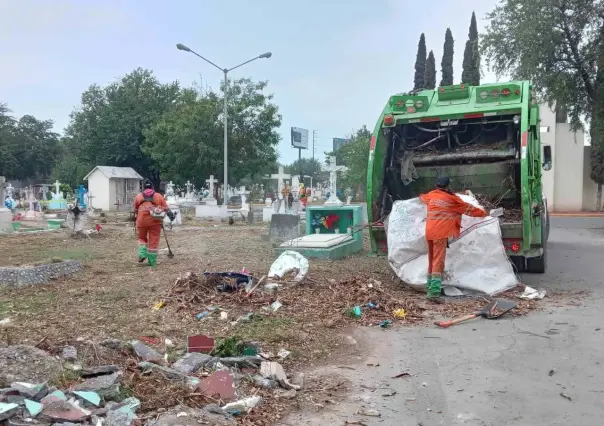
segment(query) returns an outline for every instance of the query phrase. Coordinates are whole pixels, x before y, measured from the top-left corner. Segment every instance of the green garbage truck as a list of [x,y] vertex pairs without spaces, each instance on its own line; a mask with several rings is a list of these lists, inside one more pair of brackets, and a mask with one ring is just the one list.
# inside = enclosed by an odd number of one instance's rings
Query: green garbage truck
[[453,189],[458,192],[469,190],[486,209],[502,207],[505,213],[500,217],[503,242],[506,252],[519,272],[543,273],[546,267],[549,221],[548,206],[542,190],[542,170],[551,170],[552,160],[551,147],[541,145],[539,106],[529,81],[514,81],[507,83],[486,84],[475,87],[463,84],[440,87],[435,90],[420,90],[391,96],[378,120],[371,139],[368,166],[367,191],[367,205],[372,253],[387,255],[387,244],[384,223],[395,201],[414,198],[433,189],[436,176],[449,175]]

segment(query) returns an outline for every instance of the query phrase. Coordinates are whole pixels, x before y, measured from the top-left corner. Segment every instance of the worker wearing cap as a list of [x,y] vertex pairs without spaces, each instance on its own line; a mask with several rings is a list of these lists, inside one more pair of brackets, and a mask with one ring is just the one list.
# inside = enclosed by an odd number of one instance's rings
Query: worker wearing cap
[[157,260],[157,253],[161,234],[163,219],[164,215],[169,209],[165,200],[161,194],[155,192],[152,184],[149,180],[145,180],[143,191],[136,196],[134,203],[134,210],[136,219],[136,223],[138,242],[138,261],[143,263],[147,258],[150,266],[156,266]]
[[441,176],[436,179],[436,189],[420,196],[420,200],[427,206],[426,237],[428,248],[428,265],[427,294],[429,299],[439,302],[441,293],[442,276],[444,269],[446,252],[449,238],[460,236],[461,220],[461,215],[476,217],[487,217],[487,212],[464,201],[449,189],[450,178],[446,176]]

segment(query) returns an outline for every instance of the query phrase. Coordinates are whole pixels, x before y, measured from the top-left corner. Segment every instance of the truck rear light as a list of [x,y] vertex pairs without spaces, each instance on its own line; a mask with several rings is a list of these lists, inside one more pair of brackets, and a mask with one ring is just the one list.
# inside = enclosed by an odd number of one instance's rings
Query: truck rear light
[[516,253],[517,252],[520,250],[520,245],[516,243],[513,243],[510,248],[511,248],[512,251]]
[[420,100],[418,100],[417,102],[416,100],[415,107],[420,109],[423,108],[424,104],[424,102]]
[[389,126],[393,124],[394,122],[394,117],[391,115],[389,114],[385,116],[383,120],[384,125]]
[[520,89],[516,89],[514,93],[515,93],[516,96],[519,96],[520,94]]
[[506,97],[510,95],[511,95],[511,93],[510,89],[506,88],[504,88],[501,92],[502,96]]
[[488,98],[489,94],[488,92],[483,90],[484,91],[481,91],[479,95],[480,97],[480,98],[484,100]]
[[416,111],[416,110],[413,106],[409,106],[407,109],[407,112],[410,113],[415,113]]
[[501,95],[500,94],[499,90],[495,89],[491,91],[491,95],[493,98],[497,98]]
[[470,113],[468,114],[464,114],[464,119],[481,118],[485,115],[482,113]]

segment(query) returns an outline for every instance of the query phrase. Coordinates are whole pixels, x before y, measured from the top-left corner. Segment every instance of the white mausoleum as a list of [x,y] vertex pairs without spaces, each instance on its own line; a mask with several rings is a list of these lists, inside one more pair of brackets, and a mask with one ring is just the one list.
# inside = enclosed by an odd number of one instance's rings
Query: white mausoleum
[[97,166],[89,172],[84,179],[88,181],[89,208],[101,209],[104,211],[114,210],[121,211],[128,211],[132,210],[134,199],[140,191],[141,185],[143,178],[133,169],[129,167]]

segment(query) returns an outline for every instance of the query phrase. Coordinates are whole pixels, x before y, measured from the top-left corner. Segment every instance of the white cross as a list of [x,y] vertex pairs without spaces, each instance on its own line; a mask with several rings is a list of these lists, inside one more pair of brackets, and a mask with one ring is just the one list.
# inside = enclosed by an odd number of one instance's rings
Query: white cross
[[209,188],[210,198],[213,198],[214,196],[214,184],[218,182],[218,180],[214,178],[214,175],[210,175],[209,179],[206,179],[205,182],[209,184]]
[[55,194],[57,194],[58,196],[60,189],[60,183],[57,179],[55,183],[54,182],[55,190]]
[[192,185],[189,180],[188,180],[185,185],[186,185],[187,190],[187,194],[190,194],[190,189]]
[[292,175],[284,173],[284,169],[283,166],[279,166],[279,170],[277,174],[271,174],[267,177],[270,179],[276,179],[278,182],[278,188],[281,188],[283,183],[284,183],[284,179],[290,179]]
[[347,170],[346,166],[338,166],[336,162],[336,156],[329,156],[329,166],[326,167],[326,169],[330,174],[330,195],[329,199],[325,203],[325,205],[334,205],[339,206],[343,205],[342,201],[338,199],[336,191],[337,191],[337,172]]

